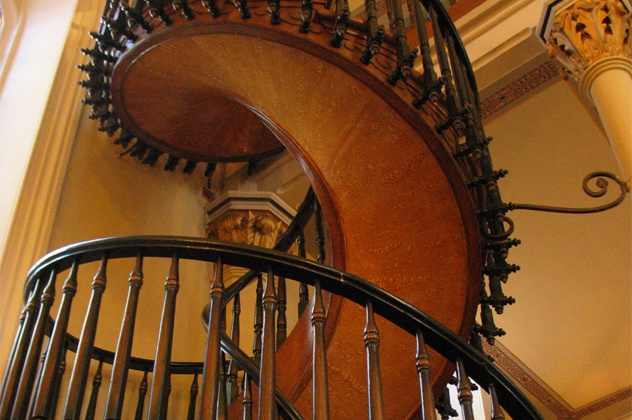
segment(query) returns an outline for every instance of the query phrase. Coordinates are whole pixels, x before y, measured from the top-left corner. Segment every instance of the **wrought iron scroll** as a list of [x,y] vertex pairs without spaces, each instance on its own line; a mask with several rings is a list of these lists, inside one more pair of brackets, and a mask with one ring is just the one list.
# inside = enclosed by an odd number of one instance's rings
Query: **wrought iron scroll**
[[[604,171],[599,171],[588,174],[584,179],[582,184],[584,192],[592,198],[598,198],[602,197],[607,193],[609,184],[607,178],[618,184],[621,190],[620,195],[613,201],[607,204],[595,207],[587,208],[580,208],[560,207],[539,205],[508,203],[508,210],[527,210],[568,214],[586,214],[602,212],[613,208],[622,203],[628,193],[630,193],[630,184],[619,179],[612,173]],[[589,184],[596,177],[596,185],[599,189],[594,191]]]

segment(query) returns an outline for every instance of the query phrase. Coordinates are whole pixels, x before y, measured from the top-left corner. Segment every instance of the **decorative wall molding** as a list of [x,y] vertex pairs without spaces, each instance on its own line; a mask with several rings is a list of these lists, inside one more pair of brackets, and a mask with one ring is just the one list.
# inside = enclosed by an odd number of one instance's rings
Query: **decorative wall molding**
[[632,387],[625,388],[588,404],[579,408],[575,409],[568,404],[565,400],[546,385],[535,373],[531,371],[497,341],[495,346],[491,346],[485,341],[483,341],[483,349],[486,354],[493,357],[495,363],[501,370],[524,388],[534,397],[543,404],[556,415],[558,420],[579,420],[624,400],[632,398]]
[[526,99],[537,91],[557,81],[561,80],[561,73],[554,61],[548,61],[527,73],[481,101],[481,111],[483,119],[486,120],[518,104]]

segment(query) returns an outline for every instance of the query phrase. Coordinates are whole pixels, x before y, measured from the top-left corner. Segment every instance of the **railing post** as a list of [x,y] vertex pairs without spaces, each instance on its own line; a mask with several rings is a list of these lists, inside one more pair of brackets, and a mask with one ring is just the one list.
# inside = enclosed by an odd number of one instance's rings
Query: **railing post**
[[464,420],[474,420],[474,417],[472,403],[473,402],[472,387],[471,383],[465,371],[463,363],[460,359],[457,359],[457,385],[459,396],[459,401],[461,405]]
[[40,277],[36,282],[35,286],[30,294],[28,301],[20,317],[20,323],[3,382],[3,386],[0,407],[0,419],[9,418],[17,392],[17,388],[27,355],[34,324],[38,315],[42,290],[46,282]]
[[139,386],[139,395],[137,403],[136,411],[134,419],[137,420],[142,420],[144,408],[145,399],[148,387],[148,379],[147,381],[148,373],[145,369],[141,382]]
[[102,381],[102,372],[103,360],[100,360],[98,366],[97,370],[94,376],[92,384],[92,388],[90,397],[86,413],[85,420],[94,420],[95,416],[98,397],[99,392]]
[[222,303],[224,291],[223,276],[223,264],[220,256],[216,263],[216,270],[210,293],[211,303],[209,317],[209,323],[206,347],[206,352],[202,382],[200,409],[200,420],[215,420],[217,415],[217,409],[220,381],[220,365],[221,361],[220,352],[220,342],[222,318]]
[[313,359],[313,420],[329,420],[329,405],[328,384],[325,339],[325,333],[326,316],[320,283],[317,279],[315,282],[314,295],[315,300],[312,315]]
[[435,405],[430,375],[431,367],[429,355],[427,350],[421,330],[418,330],[416,336],[417,341],[416,364],[420,382],[421,400],[421,406],[422,420],[436,420]]
[[187,420],[195,420],[195,415],[196,401],[199,389],[198,382],[198,375],[197,371],[194,375],[193,381],[190,390],[190,398],[188,411]]
[[120,418],[122,412],[132,347],[139,293],[143,283],[142,262],[143,258],[141,253],[138,253],[135,264],[128,281],[129,285],[127,301],[112,370],[105,415],[107,420]]
[[179,264],[178,255],[174,253],[169,274],[165,282],[165,294],[157,347],[155,356],[147,420],[163,419],[163,412],[168,400],[168,390],[170,382],[170,372],[171,354],[173,338],[176,303],[176,298],[179,288]]
[[79,344],[72,372],[68,394],[64,411],[64,419],[78,419],[81,413],[82,404],[85,390],[98,322],[102,295],[106,287],[107,280],[106,277],[107,257],[104,253],[98,271],[92,283],[92,294],[80,339]]
[[[231,339],[235,345],[239,346],[240,340],[240,316],[241,310],[240,295],[238,292],[233,301],[232,316],[233,314],[231,329]],[[229,397],[229,402],[231,402],[237,398],[239,394],[239,387],[237,379],[238,371],[238,366],[236,361],[231,357],[228,369],[228,388],[227,392]]]
[[55,294],[56,270],[53,269],[42,295],[39,313],[34,328],[25,362],[24,369],[20,378],[14,405],[10,419],[13,420],[23,419],[27,417],[35,379],[42,350],[42,345],[45,332],[49,317],[49,312],[54,300]]
[[35,396],[35,402],[33,414],[36,417],[45,416],[54,396],[55,389],[53,385],[56,381],[62,356],[64,352],[65,337],[70,316],[70,312],[72,301],[77,289],[77,279],[78,261],[75,260],[72,266],[68,277],[63,287],[63,294],[57,317],[48,347],[46,358],[43,369],[41,382],[40,380]]
[[372,302],[367,300],[366,309],[366,324],[364,332],[364,336],[367,358],[368,393],[369,411],[369,420],[382,420],[385,418],[384,413],[384,409],[381,378],[381,374],[378,351],[379,347],[379,332],[375,321]]
[[275,358],[275,322],[276,298],[274,283],[274,274],[271,268],[268,269],[263,300],[263,339],[259,385],[259,420],[273,420],[275,411]]

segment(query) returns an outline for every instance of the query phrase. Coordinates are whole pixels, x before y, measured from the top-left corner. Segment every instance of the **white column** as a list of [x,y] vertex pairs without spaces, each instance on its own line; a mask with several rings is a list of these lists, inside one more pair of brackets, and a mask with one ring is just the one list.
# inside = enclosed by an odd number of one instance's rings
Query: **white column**
[[544,15],[538,30],[549,47],[552,56],[556,57],[567,74],[578,81],[581,95],[587,102],[594,104],[620,167],[624,180],[630,183],[632,175],[632,51],[630,43],[631,21],[630,12],[632,8],[629,0],[546,0]]
[[594,103],[622,172],[625,180],[629,183],[632,177],[632,60],[626,57],[608,57],[597,62],[588,68],[580,80],[580,91],[584,98]]

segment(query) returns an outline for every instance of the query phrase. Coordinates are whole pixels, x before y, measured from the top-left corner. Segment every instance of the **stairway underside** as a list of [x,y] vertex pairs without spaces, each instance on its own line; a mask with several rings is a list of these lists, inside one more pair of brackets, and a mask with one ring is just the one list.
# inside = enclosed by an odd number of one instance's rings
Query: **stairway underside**
[[[433,128],[446,114],[439,102],[428,102],[418,111],[409,105],[414,97],[402,80],[394,88],[385,81],[395,65],[390,45],[366,67],[359,60],[365,41],[350,30],[339,50],[329,46],[331,24],[323,19],[306,35],[299,34],[296,21],[300,9],[282,9],[284,24],[271,27],[264,3],[252,3],[252,18],[242,21],[236,9],[215,19],[203,14],[190,21],[177,16],[168,28],[160,27],[138,42],[121,57],[112,76],[112,103],[124,126],[140,139],[163,151],[198,160],[211,160],[223,152],[247,155],[275,149],[275,136],[291,151],[307,173],[321,203],[331,234],[334,266],[363,277],[420,308],[466,338],[473,326],[481,278],[480,239],[473,204],[448,144],[458,142],[450,129],[440,137]],[[366,367],[363,337],[365,310],[348,301],[332,300],[328,320],[328,367],[332,418],[364,418],[367,412]],[[386,417],[394,419],[407,418],[418,408],[417,375],[414,366],[414,338],[388,323],[378,321]],[[304,415],[311,411],[311,333],[308,311],[277,354],[277,383]],[[432,355],[436,396],[452,371],[443,358]],[[239,139],[256,138],[259,143],[244,145]]]

